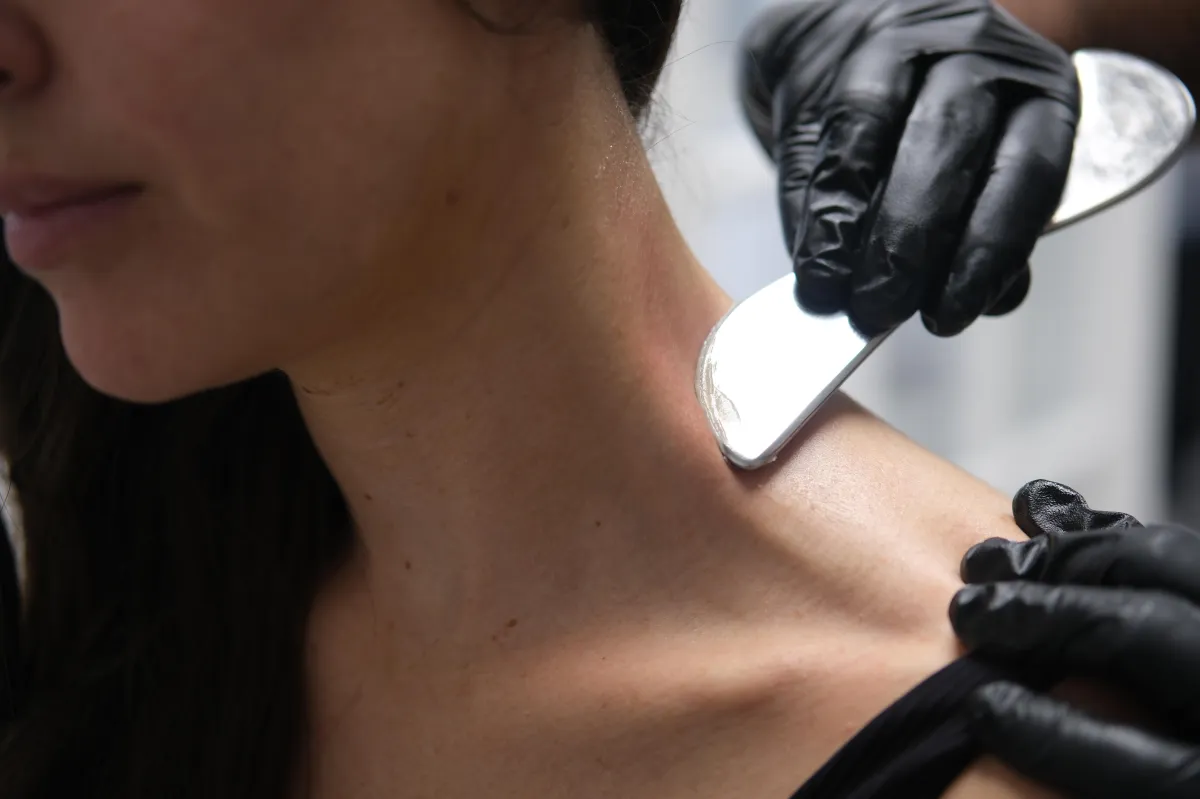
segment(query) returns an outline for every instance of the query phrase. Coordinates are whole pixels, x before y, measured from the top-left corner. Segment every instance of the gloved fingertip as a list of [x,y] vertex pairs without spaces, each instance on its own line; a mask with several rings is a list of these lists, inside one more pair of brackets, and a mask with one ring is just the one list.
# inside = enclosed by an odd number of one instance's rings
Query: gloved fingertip
[[822,314],[831,314],[845,311],[849,303],[850,285],[850,275],[848,269],[827,259],[817,259],[809,258],[796,264],[794,270],[796,277],[796,298],[803,308],[811,313]]
[[949,606],[949,617],[952,627],[960,636],[969,630],[974,620],[990,603],[993,592],[991,586],[984,584],[972,584],[964,587],[955,593]]
[[937,295],[921,309],[929,332],[942,337],[951,337],[962,333],[981,316],[988,302],[988,296],[976,286],[970,284],[963,286],[951,284],[944,286]]
[[855,273],[849,303],[849,314],[856,327],[876,335],[889,331],[899,326],[920,310],[925,286],[923,274],[909,258],[887,247],[874,235],[868,246],[860,269]]
[[[878,291],[869,291],[853,290],[849,299],[849,314],[855,327],[868,336],[877,336],[892,330],[904,323],[918,310],[918,303],[889,288]],[[902,278],[893,278],[891,282],[896,284],[907,282]]]
[[1012,549],[1017,543],[1000,537],[993,537],[985,541],[981,541],[966,551],[959,566],[959,575],[964,583],[982,583],[998,581],[998,579],[1012,579]]
[[998,299],[983,310],[983,315],[994,317],[1008,314],[1019,308],[1024,302],[1030,292],[1032,272],[1027,264],[1001,292]]
[[938,337],[949,338],[957,335],[964,331],[976,318],[972,318],[963,320],[951,317],[941,317],[922,311],[922,321],[927,331]]
[[986,540],[970,548],[963,558],[960,568],[960,575],[963,581],[970,584],[1022,579],[1037,579],[1038,562],[1045,549],[1043,538],[1021,541],[1014,541],[997,537]]
[[968,699],[967,706],[968,721],[973,733],[980,734],[992,729],[1006,718],[1010,717],[1022,706],[1028,703],[1035,696],[1032,692],[1020,685],[1009,681],[996,681],[983,686],[975,690]]
[[956,635],[963,644],[973,650],[986,651],[989,655],[1003,657],[1025,652],[1037,644],[1045,630],[1044,625],[1039,626],[1038,619],[1044,607],[1057,601],[1057,588],[1024,581],[1000,581],[968,585],[960,589],[952,598],[949,610],[949,620]]
[[859,317],[854,316],[852,311],[849,317],[852,326],[863,338],[872,339],[883,335],[895,328],[899,324],[881,324],[876,320],[865,320]]
[[[972,570],[972,562],[979,559],[981,552],[985,553],[994,547],[1001,547],[1008,543],[1006,539],[993,537],[972,546],[964,555],[960,562],[959,574],[961,579],[966,583],[983,582],[983,580],[971,580]],[[989,555],[983,554],[984,559]]]
[[1023,300],[1030,286],[1030,276],[1027,261],[1019,256],[1014,257],[1007,247],[977,244],[965,246],[959,250],[951,264],[943,285],[933,287],[934,291],[923,311],[937,323],[936,335],[944,336],[958,335],[984,315],[998,315],[1015,309]]

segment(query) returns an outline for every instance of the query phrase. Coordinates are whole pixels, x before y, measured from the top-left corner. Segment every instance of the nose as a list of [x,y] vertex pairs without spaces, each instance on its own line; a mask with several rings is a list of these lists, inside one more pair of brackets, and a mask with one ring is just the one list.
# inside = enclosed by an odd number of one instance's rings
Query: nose
[[30,19],[7,2],[0,1],[0,105],[13,101],[34,91],[44,83],[49,73],[49,54],[45,43],[39,31]]

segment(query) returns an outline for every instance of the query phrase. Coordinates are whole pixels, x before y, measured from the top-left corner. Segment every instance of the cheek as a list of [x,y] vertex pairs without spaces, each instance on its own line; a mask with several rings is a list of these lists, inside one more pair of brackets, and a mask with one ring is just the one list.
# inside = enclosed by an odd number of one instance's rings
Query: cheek
[[452,51],[437,35],[438,19],[422,17],[423,1],[337,0],[107,0],[104,37],[94,37],[79,24],[62,48],[76,66],[73,76],[91,128],[115,133],[134,167],[147,171],[144,179],[176,194],[202,224],[221,224],[228,208],[243,213],[295,212],[282,196],[307,195],[304,205],[312,208],[337,191],[340,203],[328,199],[324,213],[377,195],[385,178],[408,183],[406,169],[428,163],[427,150],[439,138],[438,117],[445,115],[447,97],[467,97]]
[[[281,13],[243,10],[248,6],[280,6],[282,1],[236,4],[218,25],[210,6],[233,6],[232,2],[172,1],[168,5],[187,6],[192,15],[155,12],[156,25],[109,60],[111,72],[98,78],[84,94],[104,98],[105,123],[128,140],[147,170],[146,180],[178,206],[180,221],[210,239],[220,239],[262,258],[370,258],[380,237],[396,238],[397,226],[418,227],[415,218],[450,179],[443,171],[465,150],[464,131],[479,126],[470,119],[472,103],[451,99],[470,97],[469,82],[453,51],[430,36],[390,21],[371,23],[371,12],[354,13],[354,5],[380,6],[377,0],[290,2],[286,5],[338,9],[338,14],[314,13],[302,22],[280,23]],[[206,6],[205,18],[196,20],[195,5]]]
[[[113,269],[77,270],[47,281],[61,311],[64,341],[77,368],[97,389],[130,399],[154,401],[247,377],[278,365],[285,352],[333,329],[379,285],[387,260],[413,251],[429,226],[427,197],[444,195],[446,153],[460,152],[470,104],[447,103],[447,97],[468,97],[464,75],[452,66],[456,55],[420,32],[387,29],[354,6],[405,6],[373,0],[113,0],[106,5],[129,17],[107,21],[111,35],[66,41],[81,117],[123,156],[133,178],[147,183],[145,223]],[[280,6],[306,11],[290,18]]]

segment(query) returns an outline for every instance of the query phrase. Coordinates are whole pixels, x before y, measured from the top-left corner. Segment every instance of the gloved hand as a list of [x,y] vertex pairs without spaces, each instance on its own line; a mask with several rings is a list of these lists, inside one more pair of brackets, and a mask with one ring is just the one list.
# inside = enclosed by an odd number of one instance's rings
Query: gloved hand
[[1018,306],[1029,289],[1028,256],[1056,209],[1065,185],[1079,112],[1079,89],[1068,54],[1027,29],[989,0],[810,0],[765,12],[743,40],[742,106],[761,144],[779,166],[779,191],[786,242],[793,255],[801,304],[815,312],[847,311],[858,328],[872,334],[890,330],[921,309],[926,328],[939,335],[956,335],[982,313],[1003,314]]
[[1142,527],[1131,515],[1093,511],[1079,494],[1059,484],[1040,481],[1024,486],[1013,503],[1017,523],[1032,539],[1026,542],[986,541],[969,551],[963,563],[964,580],[971,584],[957,595],[951,607],[951,620],[960,638],[975,651],[1011,662],[1104,678],[1159,714],[1166,727],[1162,735],[1120,724],[1100,721],[1064,703],[1005,682],[982,687],[973,698],[972,727],[986,749],[1025,775],[1076,799],[1196,799],[1200,790],[1200,533],[1173,526]]

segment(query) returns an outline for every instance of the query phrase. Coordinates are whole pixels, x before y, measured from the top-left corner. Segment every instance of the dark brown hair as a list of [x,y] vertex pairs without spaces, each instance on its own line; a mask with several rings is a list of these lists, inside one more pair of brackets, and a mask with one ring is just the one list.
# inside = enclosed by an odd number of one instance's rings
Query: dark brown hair
[[590,12],[608,43],[616,63],[626,101],[637,118],[643,117],[661,73],[681,14],[683,0],[590,0]]
[[[345,502],[310,440],[286,377],[276,373],[153,407],[105,397],[87,386],[64,357],[54,303],[42,288],[19,272],[6,257],[0,263],[0,449],[7,460],[23,520],[25,591],[18,591],[12,552],[0,542],[0,795],[7,799],[241,799],[287,799],[303,761],[306,725],[304,650],[309,610],[322,580],[340,564],[352,543]],[[682,0],[593,0],[587,10],[608,41],[629,106],[639,118],[647,107],[678,21]]]

